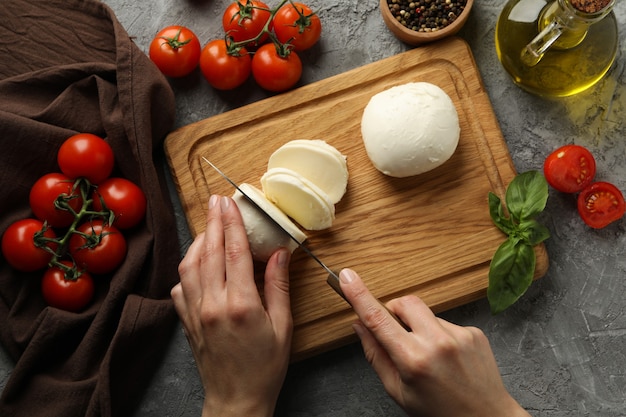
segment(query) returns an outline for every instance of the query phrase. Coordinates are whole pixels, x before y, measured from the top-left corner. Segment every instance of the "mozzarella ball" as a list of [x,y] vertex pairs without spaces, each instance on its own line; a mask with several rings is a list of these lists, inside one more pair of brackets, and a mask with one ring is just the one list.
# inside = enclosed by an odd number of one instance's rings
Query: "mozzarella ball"
[[[292,252],[299,246],[294,240],[249,201],[237,190],[232,197],[240,210],[250,246],[250,250],[255,260],[266,262],[275,251],[281,247],[285,247]],[[301,243],[306,240],[306,235],[280,210],[269,201],[260,190],[250,184],[242,183],[239,188],[258,206],[296,239]]]
[[459,118],[454,104],[448,95],[438,86],[425,82],[416,82],[393,87],[372,96],[364,111],[361,123],[362,137],[368,157],[376,168],[384,174],[394,177],[406,177],[420,174],[438,167],[448,160],[456,150],[460,135]]

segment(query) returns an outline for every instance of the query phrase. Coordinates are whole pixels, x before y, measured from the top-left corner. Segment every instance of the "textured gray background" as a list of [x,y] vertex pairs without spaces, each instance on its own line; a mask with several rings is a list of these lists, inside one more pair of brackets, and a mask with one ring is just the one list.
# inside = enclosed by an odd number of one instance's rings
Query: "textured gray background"
[[[626,416],[626,218],[598,232],[587,228],[578,217],[573,198],[552,191],[543,220],[554,235],[546,242],[551,262],[547,276],[535,282],[520,302],[499,316],[492,317],[485,299],[444,313],[443,317],[457,324],[478,326],[488,335],[508,389],[534,417]],[[626,193],[626,34],[622,29],[619,56],[610,73],[596,88],[567,99],[549,100],[533,96],[514,86],[497,60],[494,45],[495,24],[504,0],[476,0],[470,19],[460,35],[470,44],[518,172],[540,168],[547,153],[565,143],[587,145],[597,158],[599,179],[611,181]],[[364,359],[358,343],[291,366],[277,409],[276,416],[400,416],[404,413],[388,397],[378,379]],[[307,1],[319,13],[324,27],[321,43],[303,56],[304,68],[302,83],[310,83],[398,53],[409,48],[391,36],[381,20],[377,0],[343,0],[337,3],[314,0]],[[229,0],[105,0],[140,48],[145,51],[150,40],[160,28],[172,24],[184,24],[196,32],[203,44],[221,35],[221,15]],[[200,416],[203,395],[195,365],[182,331],[178,331],[168,347],[165,362],[158,364],[156,376],[135,416]],[[186,79],[171,81],[177,96],[177,126],[182,126],[266,97],[256,86],[236,93],[217,93],[196,73]],[[11,373],[12,364],[0,348],[0,388]],[[177,206],[182,250],[190,244],[190,238],[182,212]],[[614,10],[621,30],[626,22],[626,3],[620,0]]]

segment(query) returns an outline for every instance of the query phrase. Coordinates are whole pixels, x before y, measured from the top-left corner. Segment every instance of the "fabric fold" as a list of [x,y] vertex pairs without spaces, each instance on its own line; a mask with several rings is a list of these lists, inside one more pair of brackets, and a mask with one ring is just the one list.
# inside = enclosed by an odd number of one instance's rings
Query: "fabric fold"
[[62,142],[76,132],[88,132],[104,137],[114,150],[117,163],[113,175],[127,178],[141,187],[148,201],[146,218],[140,225],[126,232],[128,252],[125,262],[110,276],[97,277],[96,299],[81,313],[70,313],[46,306],[39,287],[42,272],[22,273],[13,270],[0,258],[0,342],[16,364],[0,397],[0,416],[118,416],[131,414],[165,350],[176,323],[176,315],[168,292],[178,280],[177,267],[180,257],[174,214],[165,179],[165,167],[159,157],[162,153],[162,142],[174,123],[175,109],[174,96],[168,82],[132,40],[107,6],[95,0],[13,0],[0,5],[0,129],[0,234],[15,220],[32,216],[28,203],[28,193],[35,180],[49,172],[59,172],[55,156]]

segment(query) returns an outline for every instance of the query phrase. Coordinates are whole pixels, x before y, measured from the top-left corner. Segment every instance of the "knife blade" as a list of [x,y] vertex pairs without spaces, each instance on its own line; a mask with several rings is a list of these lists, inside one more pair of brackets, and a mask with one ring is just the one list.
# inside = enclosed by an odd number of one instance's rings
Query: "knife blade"
[[[202,155],[202,159],[209,165],[224,179],[229,183],[257,210],[261,213],[273,224],[277,227],[296,243],[301,250],[302,250],[317,263],[328,273],[327,282],[335,292],[343,298],[346,302],[350,303],[345,296],[340,286],[339,278],[338,274],[330,268],[305,245],[298,240],[277,221],[240,188],[238,184],[236,183],[221,170],[209,160]],[[405,330],[410,331],[410,328],[404,323],[392,312],[383,304],[379,300],[379,303],[398,323],[402,325]]]
[[[305,245],[298,240],[250,197],[232,180],[222,171],[205,157],[201,157],[207,163],[239,192],[243,195],[243,197],[268,219],[273,224],[279,228],[283,232],[300,247],[303,251],[320,265],[323,269],[327,271],[329,275],[329,279],[332,278],[337,284],[337,288],[329,282],[330,285],[337,291],[339,287],[339,278],[336,272],[331,269],[320,259]],[[343,292],[339,293],[343,298]]]

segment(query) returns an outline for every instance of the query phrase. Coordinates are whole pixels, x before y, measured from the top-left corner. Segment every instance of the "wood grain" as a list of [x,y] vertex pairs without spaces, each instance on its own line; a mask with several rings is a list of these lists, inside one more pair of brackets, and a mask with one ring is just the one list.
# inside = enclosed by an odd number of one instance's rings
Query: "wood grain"
[[[234,189],[200,159],[204,155],[238,183],[246,182],[258,186],[271,152],[292,139],[323,139],[347,156],[350,176],[346,195],[336,207],[336,221],[329,230],[308,233],[307,246],[332,269],[351,267],[359,272],[375,295],[384,301],[406,294],[418,294],[434,311],[439,312],[485,296],[490,258],[506,237],[491,223],[487,200],[488,191],[492,191],[501,196],[516,173],[504,140],[468,46],[462,39],[452,39],[421,47],[315,83],[191,124],[171,133],[164,143],[167,157],[193,236],[204,230],[206,207],[211,192],[231,196]],[[415,81],[428,81],[441,87],[452,99],[459,113],[461,132],[459,146],[451,159],[437,169],[415,177],[396,179],[381,174],[371,165],[363,146],[360,131],[361,115],[371,96],[393,86]],[[293,359],[297,360],[335,348],[354,339],[350,324],[356,317],[347,304],[327,285],[325,271],[301,251],[295,251],[291,266],[291,291],[294,320]],[[537,262],[535,278],[543,276],[549,266],[544,245],[536,246]]]

